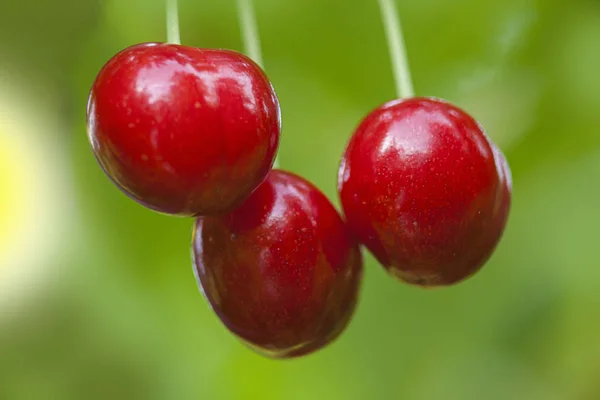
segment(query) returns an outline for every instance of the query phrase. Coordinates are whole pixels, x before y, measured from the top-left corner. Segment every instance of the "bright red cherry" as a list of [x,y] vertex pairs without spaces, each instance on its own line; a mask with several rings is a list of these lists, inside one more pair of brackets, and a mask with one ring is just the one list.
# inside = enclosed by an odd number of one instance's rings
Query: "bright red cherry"
[[492,254],[503,233],[510,207],[512,186],[509,167],[502,153],[489,140],[480,125],[464,111],[444,101],[430,98],[413,98],[389,102],[376,109],[362,121],[350,141],[343,157],[338,178],[340,197],[349,227],[391,274],[408,283],[424,286],[439,286],[455,284],[467,278],[479,270]]
[[349,323],[358,299],[362,273],[362,255],[356,242],[349,233],[343,220],[324,194],[307,181],[291,173],[273,170],[262,185],[240,207],[229,214],[198,218],[194,229],[193,250],[196,274],[200,288],[213,309],[228,329],[261,354],[275,358],[288,358],[302,355],[318,350],[334,340]]
[[277,96],[269,80],[259,66],[242,54],[228,50],[202,49],[170,44],[147,43],[133,46],[118,53],[101,70],[92,87],[87,108],[88,134],[95,156],[110,179],[126,194],[146,207],[164,213],[185,216],[203,215],[228,211],[243,202],[265,178],[273,163],[279,142],[280,126],[280,109]]

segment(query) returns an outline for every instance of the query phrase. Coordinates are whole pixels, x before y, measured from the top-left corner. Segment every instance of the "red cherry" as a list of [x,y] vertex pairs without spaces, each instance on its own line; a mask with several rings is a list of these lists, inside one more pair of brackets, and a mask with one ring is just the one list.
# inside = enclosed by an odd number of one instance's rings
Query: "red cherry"
[[202,49],[170,44],[148,43],[133,46],[118,53],[102,68],[93,85],[89,98],[87,114],[89,138],[95,155],[105,172],[123,192],[146,207],[164,213],[185,216],[203,215],[228,211],[243,202],[265,178],[272,165],[278,146],[280,130],[280,110],[278,100],[270,81],[258,65],[244,55],[228,50]]
[[333,341],[349,323],[357,302],[362,274],[362,255],[337,211],[325,196],[309,182],[288,172],[273,170],[262,185],[237,209],[226,215],[202,217],[197,220],[194,231],[193,250],[196,274],[200,288],[213,309],[228,329],[257,351],[272,358],[295,357],[315,351]]
[[504,230],[510,206],[512,188],[509,167],[502,153],[490,142],[480,125],[464,111],[442,100],[426,98],[413,98],[389,102],[375,110],[364,119],[349,142],[341,164],[338,180],[341,202],[350,228],[391,274],[409,283],[424,286],[437,286],[454,284],[467,278],[479,270],[492,254]]

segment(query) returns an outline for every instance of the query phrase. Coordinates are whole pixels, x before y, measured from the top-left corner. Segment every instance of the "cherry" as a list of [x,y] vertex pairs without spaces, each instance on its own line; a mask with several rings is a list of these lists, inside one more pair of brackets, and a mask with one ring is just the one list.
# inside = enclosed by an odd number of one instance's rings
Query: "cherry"
[[238,208],[228,214],[198,218],[194,229],[193,248],[196,275],[203,294],[226,327],[256,351],[273,358],[285,358],[303,355],[319,349],[336,339],[350,321],[358,299],[362,272],[362,255],[356,242],[348,232],[343,220],[324,194],[306,180],[288,172],[273,170],[262,185]]
[[348,226],[392,275],[408,283],[424,286],[452,285],[465,279],[479,270],[492,254],[503,233],[509,212],[512,187],[510,169],[501,151],[490,142],[480,125],[464,111],[444,101],[430,98],[410,98],[390,102],[376,109],[363,120],[350,140],[341,163],[338,179],[338,186],[343,209],[347,218]]
[[228,211],[242,203],[265,178],[273,163],[279,142],[280,126],[280,109],[276,94],[269,80],[259,66],[246,56],[230,50],[202,49],[171,44],[145,43],[127,48],[116,55],[102,68],[92,87],[87,108],[88,134],[95,156],[110,179],[126,194],[146,207],[164,213],[185,216],[195,216]]

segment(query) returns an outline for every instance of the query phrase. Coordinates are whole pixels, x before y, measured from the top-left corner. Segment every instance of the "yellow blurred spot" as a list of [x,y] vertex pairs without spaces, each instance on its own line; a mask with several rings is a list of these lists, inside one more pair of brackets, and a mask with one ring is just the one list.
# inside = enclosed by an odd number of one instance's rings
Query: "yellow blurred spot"
[[[4,132],[0,132],[0,254],[7,254],[10,248],[14,247],[14,240],[19,238],[19,221],[26,212],[26,208],[27,182],[29,177],[25,176],[28,171],[23,169],[21,163],[28,158],[27,156],[14,140]],[[4,266],[0,264],[0,269]]]
[[[65,247],[63,241],[71,220],[65,216],[74,216],[70,193],[66,185],[68,177],[63,151],[58,140],[59,127],[56,110],[52,110],[51,101],[45,101],[43,97],[29,92],[27,85],[12,84],[17,76],[0,70],[0,80],[2,88],[0,92],[0,326],[6,317],[19,314],[16,310],[27,304],[43,291],[57,274],[57,257]],[[44,101],[44,108],[38,105]],[[5,73],[8,79],[2,78]]]

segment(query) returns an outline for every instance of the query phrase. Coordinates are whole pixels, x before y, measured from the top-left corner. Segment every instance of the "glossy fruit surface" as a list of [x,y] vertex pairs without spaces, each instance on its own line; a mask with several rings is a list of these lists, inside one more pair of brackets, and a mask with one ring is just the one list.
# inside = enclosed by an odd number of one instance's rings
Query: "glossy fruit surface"
[[279,142],[280,126],[280,110],[278,100],[270,81],[259,67],[247,57],[234,51],[196,48],[170,44],[144,43],[125,49],[112,58],[100,71],[90,93],[87,112],[88,134],[95,156],[111,180],[130,197],[149,208],[164,213],[185,216],[203,215],[228,211],[245,200],[265,178],[273,163]]
[[464,111],[444,101],[430,98],[413,98],[389,102],[370,113],[359,126],[350,141],[342,160],[338,178],[338,187],[344,211],[351,229],[391,274],[409,283],[424,286],[450,285],[465,279],[480,269],[492,254],[503,233],[510,207],[512,186],[509,167],[502,153],[491,143],[478,123]]
[[362,274],[362,257],[359,249],[338,213],[326,197],[309,182],[288,172],[273,170],[246,202],[229,214],[198,218],[194,229],[193,250],[195,270],[200,288],[213,309],[228,329],[257,351],[270,357],[279,358],[299,356],[315,351],[333,341],[349,323],[357,302]]

